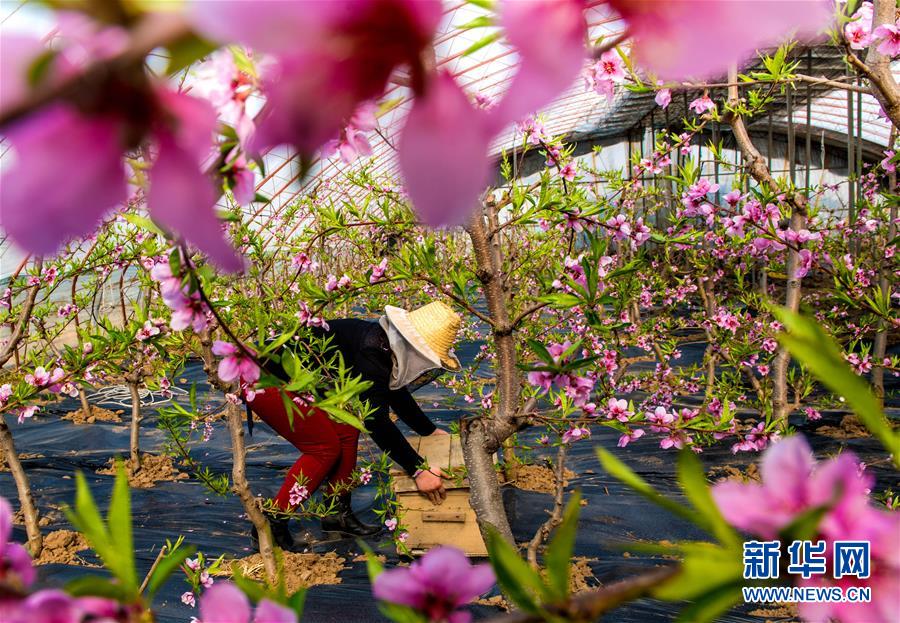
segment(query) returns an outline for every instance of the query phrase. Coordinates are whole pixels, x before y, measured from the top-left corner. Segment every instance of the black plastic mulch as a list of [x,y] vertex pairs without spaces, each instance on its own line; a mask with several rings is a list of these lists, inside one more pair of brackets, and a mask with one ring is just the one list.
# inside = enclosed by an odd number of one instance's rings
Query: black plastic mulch
[[[573,444],[568,466],[578,474],[569,485],[580,489],[587,502],[582,511],[575,555],[592,558],[591,567],[597,579],[604,584],[666,561],[649,557],[626,557],[611,544],[622,541],[700,539],[705,536],[692,526],[639,498],[602,471],[592,451],[597,444],[612,450],[653,485],[665,492],[675,492],[674,453],[659,450],[656,438],[651,434],[623,449],[615,448],[619,433],[599,426],[591,440]],[[83,470],[102,507],[109,498],[113,478],[93,473],[115,455],[128,454],[128,422],[76,425],[58,416],[79,406],[75,400],[55,404],[22,426],[9,420],[19,452],[41,455],[24,461],[40,509],[57,517],[46,531],[70,526],[54,509],[74,499],[74,470]],[[132,491],[137,557],[141,573],[150,567],[162,543],[181,535],[211,558],[223,553],[240,558],[251,553],[247,525],[236,497],[214,497],[196,481],[175,481]],[[360,552],[352,540],[324,546],[321,551],[335,549],[349,560],[340,585],[312,587],[308,594],[304,621],[312,623],[384,621],[373,602],[364,562],[351,562]],[[248,476],[255,491],[270,494],[277,489],[285,469],[297,459],[296,450],[259,422],[248,442]],[[807,436],[821,458],[847,447],[868,463],[877,480],[877,488],[898,487],[897,473],[891,470],[876,442],[869,438],[840,441],[815,433],[821,425],[838,425],[843,414],[827,411],[822,421],[808,425],[798,418],[795,424]],[[504,498],[517,541],[529,540],[551,506],[551,496],[507,487]],[[176,574],[161,591],[154,604],[160,622],[186,622],[198,612],[182,604],[179,597],[189,586]],[[678,611],[673,605],[645,599],[614,611],[602,620],[629,623],[672,620]],[[194,456],[213,471],[230,473],[230,446],[224,422],[215,422],[213,438],[195,449]],[[746,453],[732,455],[728,445],[707,449],[701,456],[707,467],[729,465],[743,469],[759,456]],[[58,586],[90,570],[77,566],[49,565],[40,567],[40,582]],[[223,405],[221,396],[211,395],[200,366],[191,366],[181,375],[183,388],[196,381],[201,398],[215,410]],[[436,423],[450,424],[461,412],[432,408],[431,402],[442,395],[442,390],[424,387],[416,396]],[[154,409],[147,409],[142,430],[142,448],[150,452],[162,445],[165,436],[156,426]],[[372,521],[373,486],[357,489],[353,505],[365,520]],[[7,471],[0,474],[0,493],[17,505],[13,480]],[[724,622],[762,621],[746,613],[753,608],[745,607],[730,613]],[[682,365],[702,356],[702,345],[686,349]],[[498,613],[494,608],[473,606],[476,621]],[[467,344],[459,354],[464,362],[475,354],[478,344]],[[382,543],[378,549],[388,556],[388,565],[398,561],[390,546]],[[525,431],[521,439],[533,442],[539,431]],[[13,538],[24,540],[24,529],[18,525]],[[894,418],[900,411],[894,404],[889,410]],[[315,521],[308,525],[315,532]]]

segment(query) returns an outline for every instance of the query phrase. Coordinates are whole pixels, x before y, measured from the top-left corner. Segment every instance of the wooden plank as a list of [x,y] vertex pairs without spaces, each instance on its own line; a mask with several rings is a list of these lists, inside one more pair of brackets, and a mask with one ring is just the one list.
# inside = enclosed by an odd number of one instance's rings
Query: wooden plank
[[461,523],[465,523],[466,515],[464,512],[422,512],[422,518],[423,522],[440,522]]
[[464,466],[465,464],[459,436],[452,434],[453,442],[450,447],[450,452],[449,465],[453,467]]

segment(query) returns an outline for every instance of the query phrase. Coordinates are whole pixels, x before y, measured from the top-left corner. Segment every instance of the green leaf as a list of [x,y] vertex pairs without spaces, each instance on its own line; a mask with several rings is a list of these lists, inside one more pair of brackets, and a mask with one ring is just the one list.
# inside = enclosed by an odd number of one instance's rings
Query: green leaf
[[166,70],[166,74],[170,76],[187,67],[196,61],[206,56],[218,48],[219,45],[211,42],[200,37],[195,34],[191,34],[177,40],[168,46],[170,58]]
[[503,593],[509,597],[515,605],[527,613],[536,614],[540,611],[536,598],[546,591],[540,576],[526,561],[521,558],[515,548],[505,540],[493,526],[489,526],[487,532],[487,547],[491,564]]
[[235,562],[232,566],[232,580],[252,601],[257,602],[266,597],[266,592],[263,586],[257,582],[244,576],[239,567],[239,563]]
[[569,597],[569,581],[571,560],[574,549],[575,540],[580,509],[581,495],[577,490],[570,498],[565,509],[562,521],[548,545],[544,559],[549,586],[556,600],[563,601]]
[[818,527],[823,517],[832,508],[831,504],[824,505],[813,507],[796,516],[790,523],[779,531],[779,534],[785,542],[791,542],[795,540],[812,540],[818,533]]
[[502,33],[498,30],[497,32],[491,33],[481,38],[468,47],[462,54],[463,57],[470,55],[500,39]]
[[165,233],[150,219],[133,213],[127,213],[122,216],[128,222],[141,228],[152,232],[160,236],[165,237]]
[[184,560],[195,553],[196,548],[192,546],[184,546],[178,548],[164,556],[152,573],[147,584],[147,591],[148,601],[151,600],[156,593],[162,586],[172,573],[181,565]]
[[717,620],[726,612],[743,599],[742,582],[734,582],[716,588],[697,598],[679,613],[676,623],[710,623]]
[[129,578],[121,578],[128,588],[137,589],[138,585],[135,570],[134,552],[132,534],[132,525],[130,495],[128,479],[122,459],[116,459],[117,471],[110,502],[107,518],[111,546],[117,550],[123,570],[130,570]]
[[493,26],[493,21],[491,17],[486,15],[482,15],[477,17],[466,23],[457,27],[460,30],[465,30]]
[[698,457],[690,449],[684,449],[678,455],[678,480],[683,490],[690,501],[708,523],[709,529],[716,538],[724,545],[739,549],[742,541],[740,537],[729,524],[725,521],[713,499],[702,465]]
[[878,400],[872,392],[867,382],[855,374],[843,358],[840,347],[816,322],[782,307],[776,307],[771,310],[788,331],[778,334],[778,340],[794,357],[808,368],[817,379],[832,391],[843,397],[873,435],[877,437],[891,455],[895,466],[900,468],[900,434],[893,430],[882,410]]
[[[391,603],[379,601],[378,606],[379,610],[388,618],[397,623],[425,623],[425,618],[409,607]],[[370,583],[374,585],[377,578],[384,570],[383,565],[373,550],[364,542],[358,541],[366,556],[367,571],[370,579]]]
[[133,594],[120,584],[112,582],[109,578],[96,575],[84,575],[73,580],[65,585],[65,591],[73,597],[93,596],[107,598],[126,603],[132,600]]
[[90,545],[113,575],[119,580],[123,589],[136,596],[137,585],[135,569],[126,556],[122,556],[113,543],[97,507],[83,474],[79,470],[76,474],[76,490],[75,511],[70,508],[65,509],[66,516],[75,528],[84,535]]
[[598,447],[596,451],[601,464],[606,471],[639,494],[676,515],[688,520],[697,525],[703,526],[703,522],[696,514],[677,502],[660,494],[648,483],[626,465],[605,449]]
[[661,599],[673,601],[698,599],[705,594],[719,587],[742,581],[743,566],[740,554],[736,555],[734,549],[726,549],[712,543],[694,542],[682,544],[685,557],[678,574],[654,590],[654,595]]

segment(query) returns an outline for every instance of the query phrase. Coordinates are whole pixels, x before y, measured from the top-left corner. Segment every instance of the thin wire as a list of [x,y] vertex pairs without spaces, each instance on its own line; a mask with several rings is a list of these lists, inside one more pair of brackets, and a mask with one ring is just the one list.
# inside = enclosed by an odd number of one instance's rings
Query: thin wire
[[0,24],[4,24],[4,23],[18,12],[21,8],[27,4],[31,0],[22,0],[19,5],[0,21]]

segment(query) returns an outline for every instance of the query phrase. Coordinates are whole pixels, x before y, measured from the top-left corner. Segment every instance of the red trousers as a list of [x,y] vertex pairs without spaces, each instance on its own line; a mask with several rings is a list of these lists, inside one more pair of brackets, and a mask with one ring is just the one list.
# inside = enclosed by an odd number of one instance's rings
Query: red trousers
[[278,506],[285,511],[292,510],[295,506],[290,503],[291,490],[298,481],[306,487],[310,496],[325,479],[329,481],[328,493],[333,492],[342,485],[348,486],[352,481],[352,473],[356,465],[359,431],[351,426],[331,420],[324,411],[315,408],[301,407],[293,412],[293,424],[289,421],[282,394],[278,388],[268,388],[264,391],[256,394],[255,398],[249,403],[252,410],[277,433],[296,447],[302,454],[290,469],[275,499]]

